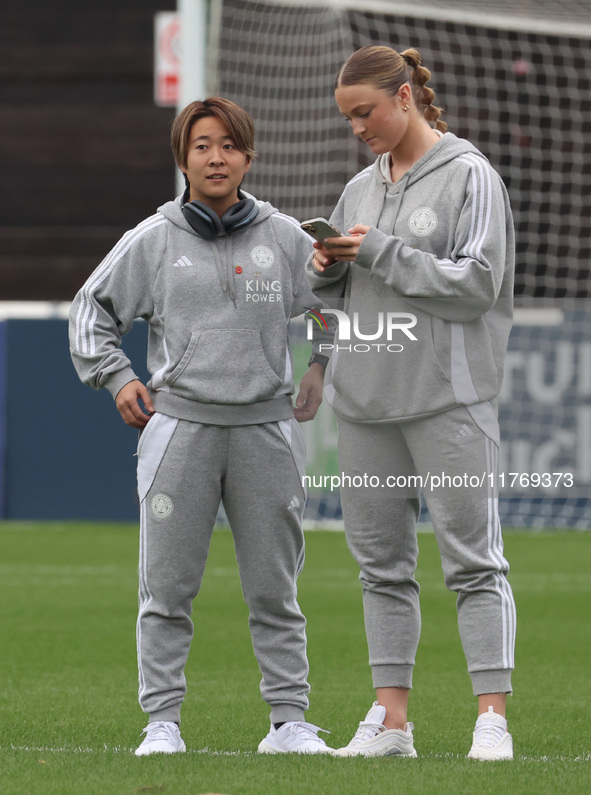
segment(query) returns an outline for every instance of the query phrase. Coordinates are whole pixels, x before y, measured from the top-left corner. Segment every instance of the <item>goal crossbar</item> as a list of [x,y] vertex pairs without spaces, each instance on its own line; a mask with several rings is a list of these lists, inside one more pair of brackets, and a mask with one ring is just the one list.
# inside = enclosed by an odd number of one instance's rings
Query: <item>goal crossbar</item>
[[[591,7],[584,3],[577,2],[556,4],[552,2],[535,3],[535,15],[523,13],[512,3],[494,10],[481,10],[480,3],[440,3],[398,2],[398,0],[322,0],[322,4],[315,0],[258,0],[264,4],[279,5],[294,8],[320,8],[367,13],[377,13],[395,16],[403,16],[489,28],[533,33],[560,37],[591,38]],[[586,22],[580,18],[581,9],[587,12],[589,18]],[[551,12],[556,5],[561,10],[560,17]],[[573,21],[567,19],[571,10]]]

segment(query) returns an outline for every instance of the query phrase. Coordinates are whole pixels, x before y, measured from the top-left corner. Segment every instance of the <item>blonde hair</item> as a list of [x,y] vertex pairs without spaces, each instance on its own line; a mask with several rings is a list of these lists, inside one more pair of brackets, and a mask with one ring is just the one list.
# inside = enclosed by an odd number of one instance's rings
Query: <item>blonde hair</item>
[[225,125],[237,148],[252,160],[256,155],[254,148],[254,123],[246,110],[232,101],[221,97],[211,97],[201,101],[195,101],[186,106],[177,116],[173,123],[171,131],[171,145],[175,160],[179,167],[186,168],[190,134],[194,123],[202,118],[215,117]]
[[435,92],[425,84],[431,79],[431,71],[424,66],[419,52],[412,48],[400,53],[387,46],[367,46],[358,50],[351,55],[340,70],[336,82],[336,87],[369,83],[395,97],[403,83],[410,83],[415,104],[426,120],[434,125],[436,129],[444,133],[447,129],[447,124],[440,118],[443,109],[434,105]]

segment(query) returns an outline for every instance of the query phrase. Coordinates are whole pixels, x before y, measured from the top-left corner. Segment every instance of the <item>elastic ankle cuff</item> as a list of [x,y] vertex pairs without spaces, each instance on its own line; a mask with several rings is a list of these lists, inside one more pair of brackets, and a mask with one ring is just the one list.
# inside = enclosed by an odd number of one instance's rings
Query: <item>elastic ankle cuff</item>
[[374,688],[391,687],[396,687],[408,689],[412,689],[413,665],[372,665],[372,675]]
[[498,693],[511,694],[512,690],[511,679],[512,669],[495,670],[471,672],[470,675],[472,680],[473,692],[475,696],[492,693]]
[[176,723],[180,725],[180,704],[178,705],[172,706],[156,712],[149,713],[149,722],[164,721],[168,721]]
[[290,722],[291,721],[305,721],[305,711],[291,705],[285,704],[272,706],[270,717],[271,724]]

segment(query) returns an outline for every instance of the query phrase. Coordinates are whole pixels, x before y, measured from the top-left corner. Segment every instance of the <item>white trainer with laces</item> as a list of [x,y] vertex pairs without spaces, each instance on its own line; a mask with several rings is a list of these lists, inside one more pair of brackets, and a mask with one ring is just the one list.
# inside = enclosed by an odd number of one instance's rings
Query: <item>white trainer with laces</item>
[[383,724],[386,714],[386,709],[376,701],[367,714],[365,720],[360,722],[358,730],[348,745],[335,751],[335,755],[344,757],[353,756],[367,756],[371,757],[392,756],[400,756],[416,758],[417,754],[413,742],[413,730],[415,726],[411,723],[407,723],[406,730],[386,729]]
[[158,753],[168,754],[186,752],[186,747],[180,733],[179,727],[176,723],[169,721],[155,721],[149,723],[144,729],[142,733],[146,732],[146,737],[135,752],[136,757]]
[[260,743],[258,747],[258,753],[276,754],[281,753],[316,754],[331,754],[335,751],[326,745],[323,739],[317,736],[319,731],[326,731],[312,724],[302,721],[287,721],[276,730],[272,725],[269,733]]
[[494,713],[493,707],[489,705],[488,712],[480,715],[476,721],[472,746],[468,754],[468,758],[482,760],[513,760],[512,736],[507,732],[507,720],[502,716]]

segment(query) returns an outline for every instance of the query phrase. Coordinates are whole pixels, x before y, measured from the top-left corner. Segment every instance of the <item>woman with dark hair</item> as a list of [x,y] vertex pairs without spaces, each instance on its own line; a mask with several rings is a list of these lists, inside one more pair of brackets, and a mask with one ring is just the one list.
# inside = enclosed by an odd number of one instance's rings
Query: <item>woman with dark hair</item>
[[[71,353],[80,379],[97,389],[107,387],[126,423],[141,432],[138,448],[138,488],[140,503],[139,613],[137,627],[140,704],[149,721],[136,756],[186,751],[179,727],[186,687],[185,668],[193,635],[192,607],[201,585],[220,500],[232,529],[255,655],[262,673],[261,694],[271,709],[271,729],[258,748],[263,753],[330,753],[315,726],[304,721],[309,692],[305,620],[296,600],[296,582],[304,561],[304,537],[302,532],[304,444],[297,423],[313,419],[321,400],[325,357],[317,355],[319,341],[315,341],[309,369],[302,378],[295,408],[292,404],[294,374],[288,334],[290,319],[321,303],[313,297],[300,264],[310,255],[310,240],[294,219],[280,213],[268,203],[242,193],[240,187],[254,156],[254,127],[247,111],[227,99],[216,97],[190,104],[179,114],[172,127],[172,146],[176,161],[186,178],[187,190],[125,235],[87,281],[74,300],[70,317]],[[147,321],[149,384],[142,384],[120,345],[136,318]]]

